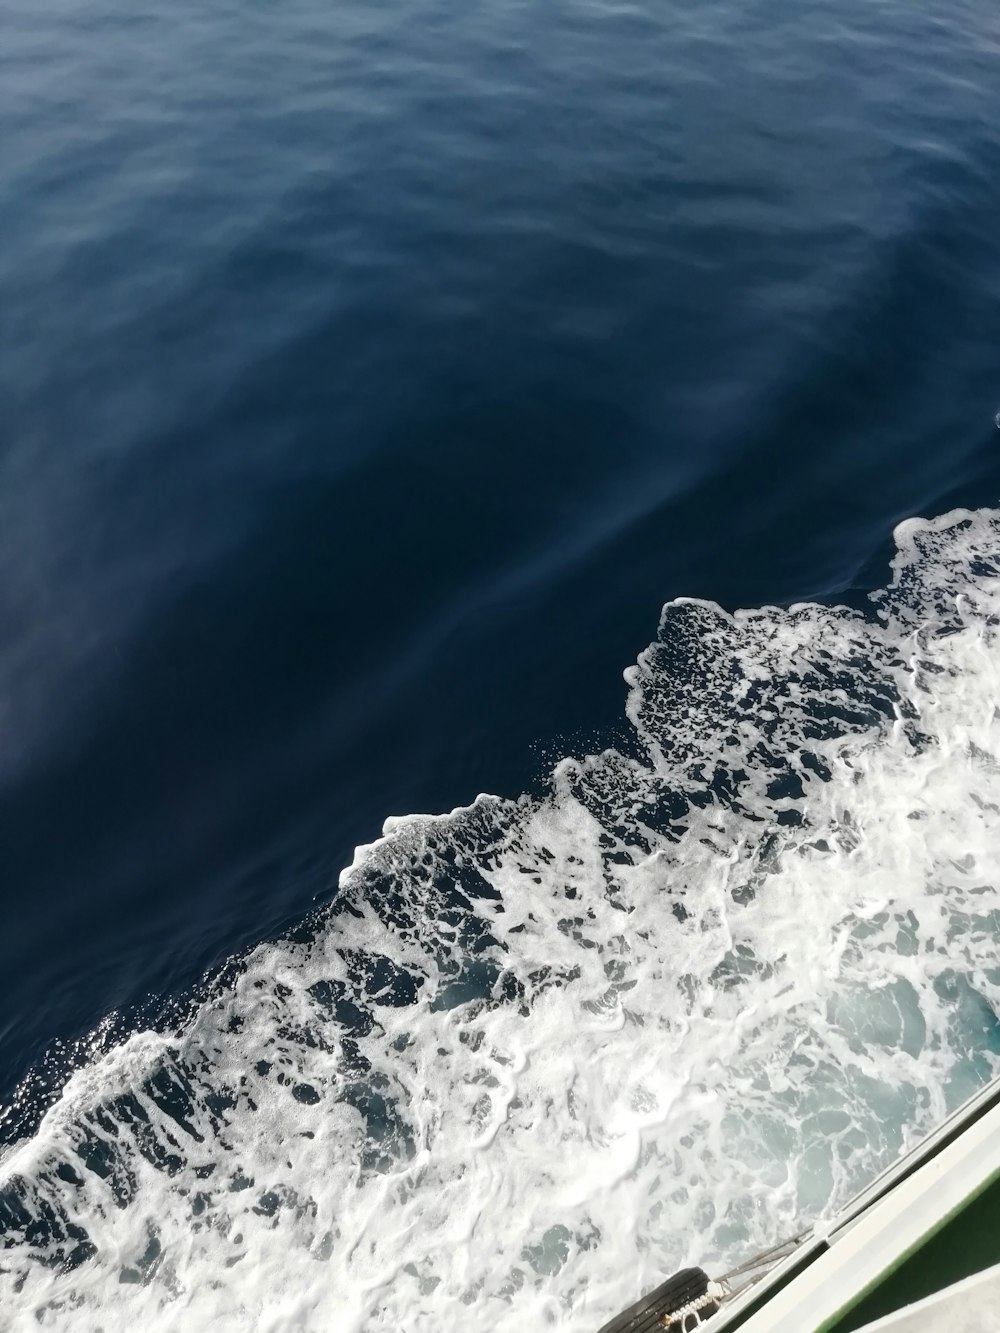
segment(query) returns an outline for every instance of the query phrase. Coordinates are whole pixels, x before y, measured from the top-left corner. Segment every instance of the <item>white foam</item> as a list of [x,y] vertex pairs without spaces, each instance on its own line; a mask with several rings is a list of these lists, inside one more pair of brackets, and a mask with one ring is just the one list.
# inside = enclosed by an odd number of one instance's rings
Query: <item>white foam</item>
[[658,638],[627,674],[635,750],[561,762],[543,800],[480,800],[448,816],[388,821],[382,842],[360,850],[312,941],[261,946],[177,1034],[141,1033],[75,1072],[38,1132],[0,1162],[0,1302],[11,1328],[226,1328],[438,1331],[443,1328],[591,1330],[683,1262],[724,1263],[834,1208],[997,1069],[1000,895],[1000,674],[997,662],[999,512],[957,513],[900,526],[892,587],[876,598],[877,617],[811,605],[728,614],[707,602],[679,601],[665,608]]

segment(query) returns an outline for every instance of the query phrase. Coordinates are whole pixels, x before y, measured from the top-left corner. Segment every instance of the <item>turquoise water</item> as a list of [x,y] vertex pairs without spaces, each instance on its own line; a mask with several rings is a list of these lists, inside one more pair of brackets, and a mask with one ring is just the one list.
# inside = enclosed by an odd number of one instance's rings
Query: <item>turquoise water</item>
[[[672,1264],[691,1224],[717,1226],[720,1254],[753,1236],[761,1188],[779,1191],[774,1223],[817,1211],[990,1074],[998,1047],[988,943],[995,929],[988,821],[969,829],[989,737],[990,652],[947,663],[941,700],[853,622],[815,611],[740,648],[692,611],[675,612],[626,693],[620,676],[654,638],[662,605],[684,595],[745,607],[844,602],[871,619],[866,593],[886,583],[897,521],[997,502],[998,30],[991,4],[658,7],[613,4],[176,6],[170,11],[103,3],[5,4],[0,59],[0,311],[0,854],[7,912],[0,947],[0,1125],[24,1173],[79,1232],[81,1272],[18,1293],[24,1319],[73,1290],[115,1326],[119,1288],[188,1292],[200,1319],[380,1327],[379,1282],[416,1284],[428,1328],[466,1299],[579,1328],[625,1302],[608,1272]],[[106,1233],[102,1201],[39,1163],[66,1149],[100,1180],[107,1146],[77,1150],[95,1104],[144,1084],[155,1044],[191,1010],[211,1030],[256,947],[306,980],[298,1031],[316,1032],[315,1003],[341,1028],[329,1071],[297,1067],[295,1116],[334,1099],[326,1153],[252,1194],[250,1219],[320,1210],[301,1252],[341,1263],[342,1306],[242,1313],[222,1255],[193,1257],[189,1171],[222,1172],[228,1149],[201,1123],[206,1159],[179,1156],[177,1196],[146,1180],[173,1243],[126,1206]],[[370,1231],[306,1180],[351,1180],[374,1218],[367,1171],[431,1151],[431,1120],[466,1147],[479,1134],[498,1212],[519,1218],[492,1274],[462,1200],[446,1246],[467,1274],[407,1247],[422,1212]],[[461,875],[501,905],[516,900],[515,847],[524,881],[575,902],[624,864],[628,910],[591,904],[602,986],[562,946],[584,927],[570,907],[501,941]],[[727,678],[754,656],[785,680],[765,643],[784,636],[834,659],[803,685],[820,716],[774,738]],[[919,867],[901,854],[891,795],[906,773],[890,723],[929,696],[948,713],[921,721],[940,753],[913,808],[941,812]],[[879,753],[850,837],[800,759],[814,741],[840,746],[824,708]],[[801,998],[832,1052],[783,1088],[751,1016],[779,1013],[782,985]],[[481,791],[499,795],[382,873],[358,854],[390,817],[469,806]],[[488,993],[513,1026],[475,1038],[500,1054],[481,1071],[436,1057]],[[948,564],[949,596],[990,599],[991,534]],[[520,1056],[576,1087],[581,1110],[536,1111]],[[199,1115],[219,1116],[245,1054],[212,1050]],[[537,810],[558,811],[554,865],[578,842],[582,881],[549,885]],[[939,607],[925,597],[896,627],[900,663],[936,628]],[[676,1156],[658,1222],[637,1179],[670,1141]],[[246,1078],[292,1019],[232,1002],[259,1045]],[[650,885],[673,886],[648,923],[649,955],[620,957]],[[521,1164],[496,1125],[500,1104],[555,1165]],[[0,1228],[20,1257],[37,1213],[2,1193]],[[799,882],[801,820],[842,860]],[[583,809],[605,826],[606,846],[551,773],[566,758],[582,766]],[[945,865],[969,855],[954,913],[932,931]],[[634,1075],[666,1043],[688,1093]],[[594,1200],[574,1196],[560,1164],[570,1142],[594,1176]],[[728,922],[774,873],[785,886],[752,925]],[[737,1131],[719,1070],[761,1097]],[[374,1245],[370,1272],[337,1257],[337,1231]],[[742,1155],[725,1187],[712,1164],[723,1127]],[[601,1249],[599,1210],[618,1209],[623,1251]],[[765,746],[776,786],[740,792]],[[231,1179],[268,1177],[247,1127],[247,1159]],[[396,1087],[436,1108],[420,1132]],[[796,953],[803,919],[831,962]],[[857,848],[876,884],[851,898]],[[655,1043],[636,1043],[629,982]],[[445,875],[467,905],[423,897]],[[734,737],[727,778],[716,767],[723,726]],[[585,1254],[595,1276],[588,1291],[570,1275]],[[647,988],[667,968],[662,1012]],[[210,1288],[238,1304],[205,1313]],[[723,1011],[735,1044],[713,1045]],[[121,1181],[144,1177],[126,1150]],[[781,1040],[802,1041],[798,1009]],[[825,670],[851,702],[829,700]]]

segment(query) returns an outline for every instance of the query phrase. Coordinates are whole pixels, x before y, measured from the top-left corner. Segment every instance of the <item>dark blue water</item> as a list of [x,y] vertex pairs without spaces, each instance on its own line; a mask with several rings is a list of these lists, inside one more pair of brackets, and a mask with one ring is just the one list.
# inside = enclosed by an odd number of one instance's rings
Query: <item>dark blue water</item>
[[391,813],[447,809],[484,790],[514,794],[535,782],[546,757],[611,741],[622,721],[622,670],[652,637],[661,603],[684,592],[734,605],[859,596],[884,579],[888,537],[899,518],[1000,497],[1000,137],[1000,18],[994,1],[774,3],[286,3],[0,0],[0,871],[5,899],[0,954],[0,1094],[6,1095],[54,1043],[86,1035],[105,1014],[183,991],[244,946],[287,928],[334,890],[338,870]]

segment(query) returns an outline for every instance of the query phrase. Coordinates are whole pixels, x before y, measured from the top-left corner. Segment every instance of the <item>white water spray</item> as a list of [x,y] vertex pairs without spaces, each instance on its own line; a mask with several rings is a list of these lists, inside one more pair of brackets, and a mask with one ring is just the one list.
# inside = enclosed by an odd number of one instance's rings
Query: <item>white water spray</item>
[[996,1070],[1000,1043],[1000,713],[1000,513],[989,511],[901,525],[892,587],[875,597],[874,616],[814,605],[727,614],[711,604],[681,600],[666,606],[657,640],[627,674],[634,748],[559,764],[543,799],[479,800],[449,816],[389,821],[382,842],[359,850],[336,903],[307,935],[254,950],[237,975],[174,1034],[139,1033],[75,1072],[36,1133],[0,1162],[0,1325],[21,1328],[334,1330],[338,1333],[547,1328],[588,1332],[685,1261],[728,1263],[836,1207]]

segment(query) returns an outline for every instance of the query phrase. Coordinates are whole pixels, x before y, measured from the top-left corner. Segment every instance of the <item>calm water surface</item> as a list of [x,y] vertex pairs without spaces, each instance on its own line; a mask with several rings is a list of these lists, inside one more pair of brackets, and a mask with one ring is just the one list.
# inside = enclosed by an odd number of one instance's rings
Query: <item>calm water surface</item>
[[0,0],[0,869],[4,888],[0,1092],[7,1094],[53,1043],[85,1035],[106,1014],[189,988],[207,968],[286,927],[334,891],[337,871],[392,813],[448,809],[484,790],[513,794],[535,783],[544,758],[612,741],[621,729],[624,668],[650,639],[663,601],[687,593],[733,605],[858,596],[882,580],[891,527],[905,515],[997,500],[1000,387],[1000,18],[994,0],[808,3],[321,3]]

